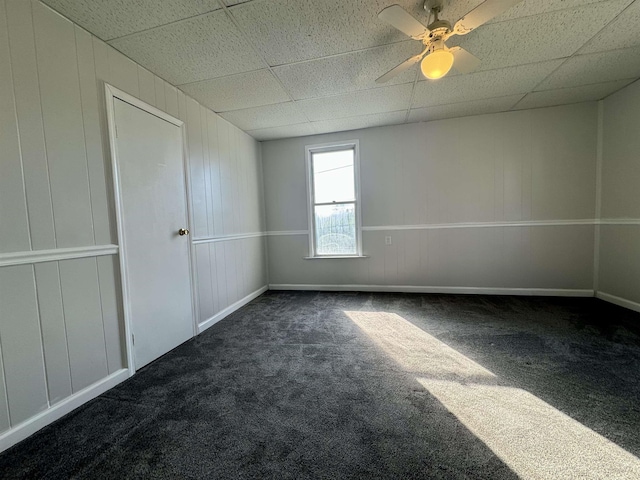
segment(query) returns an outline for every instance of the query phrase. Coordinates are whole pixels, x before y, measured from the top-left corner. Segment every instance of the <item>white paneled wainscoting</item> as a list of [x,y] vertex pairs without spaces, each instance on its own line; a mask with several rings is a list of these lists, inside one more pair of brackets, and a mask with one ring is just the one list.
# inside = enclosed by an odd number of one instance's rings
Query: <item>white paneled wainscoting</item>
[[263,257],[265,249],[264,232],[256,232],[244,234],[195,238],[192,242],[194,246],[197,281],[198,316],[198,333],[200,333],[267,290],[267,282],[266,263]]
[[[268,231],[268,258],[270,265],[269,288],[276,290],[299,290],[433,293],[561,296],[596,297],[640,312],[640,304],[599,290],[593,281],[594,231],[597,226],[621,226],[640,229],[640,219],[611,218],[595,219],[503,222],[471,222],[413,225],[363,226],[364,257],[351,259],[328,259],[318,262],[307,262],[308,230]],[[392,237],[392,245],[386,245],[385,237]]]
[[0,254],[0,300],[2,320],[0,326],[0,423],[0,450],[4,449],[128,377],[122,337],[117,256],[118,246],[105,245],[51,250]]

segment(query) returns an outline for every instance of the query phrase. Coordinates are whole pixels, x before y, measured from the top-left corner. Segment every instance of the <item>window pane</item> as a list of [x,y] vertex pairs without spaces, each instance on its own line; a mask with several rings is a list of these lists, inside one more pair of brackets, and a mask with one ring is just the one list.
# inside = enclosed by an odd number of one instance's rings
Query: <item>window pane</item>
[[357,254],[356,241],[355,210],[355,204],[342,204],[338,205],[315,206],[316,243],[316,255],[342,255],[349,254],[353,255]]
[[313,153],[312,157],[314,188],[314,203],[324,203],[350,201],[355,201],[354,174],[354,149],[347,150],[317,153]]

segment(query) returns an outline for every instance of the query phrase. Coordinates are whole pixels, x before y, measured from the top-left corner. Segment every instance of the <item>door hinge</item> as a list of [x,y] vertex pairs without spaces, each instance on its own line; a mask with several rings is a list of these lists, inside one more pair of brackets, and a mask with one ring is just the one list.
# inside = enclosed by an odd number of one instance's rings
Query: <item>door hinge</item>
[[118,137],[118,128],[116,124],[115,126],[115,135],[117,139]]
[[132,344],[135,345],[135,336],[136,335],[132,334]]

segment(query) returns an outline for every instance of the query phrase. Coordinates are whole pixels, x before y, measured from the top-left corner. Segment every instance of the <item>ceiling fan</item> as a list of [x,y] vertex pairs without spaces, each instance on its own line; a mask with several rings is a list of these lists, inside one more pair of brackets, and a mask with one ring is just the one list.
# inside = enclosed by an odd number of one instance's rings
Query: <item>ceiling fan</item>
[[420,22],[398,5],[389,6],[379,12],[378,17],[413,39],[422,41],[424,48],[421,53],[408,59],[377,79],[375,83],[383,83],[421,61],[421,70],[424,76],[430,79],[437,79],[446,75],[453,66],[461,73],[468,73],[476,69],[481,62],[478,58],[459,46],[448,48],[445,43],[447,39],[454,35],[465,35],[523,0],[486,0],[457,21],[453,27],[449,21],[438,19],[443,7],[443,0],[425,0],[423,8],[433,16],[434,20],[426,27]]

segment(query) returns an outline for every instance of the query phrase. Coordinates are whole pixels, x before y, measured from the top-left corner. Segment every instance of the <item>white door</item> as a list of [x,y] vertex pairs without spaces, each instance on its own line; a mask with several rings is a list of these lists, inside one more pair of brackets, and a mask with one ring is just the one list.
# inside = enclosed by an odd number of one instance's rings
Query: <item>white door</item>
[[182,132],[180,127],[114,97],[114,114],[116,129],[117,166],[120,195],[120,212],[130,324],[133,336],[134,361],[136,369],[145,365],[192,337],[194,333],[191,297],[191,283],[189,257],[189,232],[178,233],[180,229],[188,229],[188,221],[183,156]]

